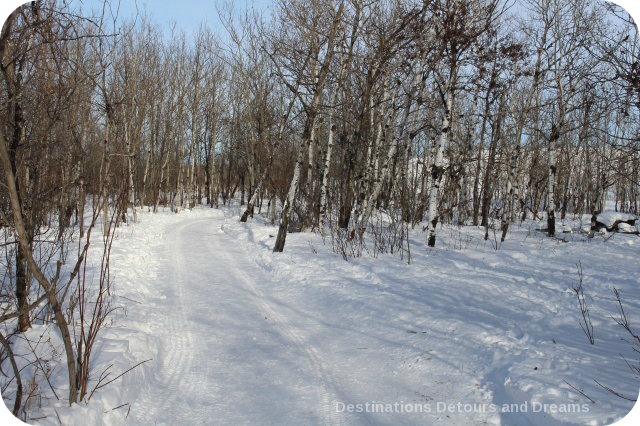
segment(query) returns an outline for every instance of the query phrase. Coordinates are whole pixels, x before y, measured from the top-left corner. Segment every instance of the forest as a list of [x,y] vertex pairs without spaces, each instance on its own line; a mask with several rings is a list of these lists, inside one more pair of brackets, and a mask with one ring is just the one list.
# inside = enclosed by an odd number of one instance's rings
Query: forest
[[[275,0],[269,10],[234,10],[233,1],[214,5],[222,28],[203,26],[190,37],[178,28],[161,28],[143,12],[132,18],[120,17],[118,0],[95,1],[93,6],[69,0],[36,0],[22,6],[7,18],[0,36],[0,274],[0,362],[15,392],[13,411],[18,416],[30,389],[13,354],[12,342],[35,324],[53,323],[62,342],[68,394],[59,396],[72,404],[92,397],[91,352],[113,309],[110,300],[110,250],[118,228],[138,222],[140,213],[168,209],[177,214],[196,207],[216,209],[235,202],[241,207],[237,220],[245,223],[260,214],[278,228],[269,248],[276,253],[287,251],[286,239],[293,233],[310,232],[321,235],[344,260],[381,253],[402,253],[439,247],[443,226],[482,227],[485,241],[508,242],[514,225],[533,220],[549,240],[562,235],[564,219],[596,215],[610,206],[618,212],[640,215],[640,38],[632,18],[619,6],[596,0]],[[422,244],[413,247],[408,234],[421,231]]]

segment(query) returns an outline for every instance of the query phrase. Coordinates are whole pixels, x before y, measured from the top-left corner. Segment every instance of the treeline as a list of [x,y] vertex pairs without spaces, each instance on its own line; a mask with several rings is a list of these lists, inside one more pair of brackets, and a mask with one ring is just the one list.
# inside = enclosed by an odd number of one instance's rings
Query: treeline
[[[77,199],[81,181],[86,195],[101,191],[112,200],[123,200],[135,215],[135,207],[168,205],[176,210],[202,203],[214,205],[238,196],[252,210],[267,203],[282,226],[276,249],[282,250],[287,229],[332,229],[351,238],[362,238],[376,212],[386,212],[392,221],[426,226],[428,243],[433,246],[438,222],[484,225],[499,217],[504,231],[515,218],[548,217],[549,235],[554,235],[554,216],[601,211],[608,194],[614,194],[618,209],[638,212],[638,107],[640,102],[637,33],[628,16],[617,7],[591,0],[521,0],[514,5],[500,0],[447,0],[313,1],[281,0],[272,6],[269,20],[256,13],[220,13],[228,34],[222,39],[205,26],[190,39],[176,30],[169,36],[143,17],[123,24],[113,18],[115,3],[80,20],[63,4],[37,2],[48,14],[37,17],[25,6],[4,34],[11,49],[4,54],[3,121],[6,136],[24,133],[23,140],[8,149],[16,158],[25,198],[42,197],[40,217],[57,209],[62,218]],[[3,203],[5,218],[11,209]]]

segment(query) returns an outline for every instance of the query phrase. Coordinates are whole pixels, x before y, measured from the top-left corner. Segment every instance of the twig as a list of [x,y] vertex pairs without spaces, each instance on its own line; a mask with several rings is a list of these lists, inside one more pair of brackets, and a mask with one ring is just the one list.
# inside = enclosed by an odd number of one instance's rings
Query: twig
[[107,413],[111,411],[114,411],[125,406],[130,406],[130,403],[126,403],[122,404],[116,407],[106,411],[103,412],[106,413]]
[[567,380],[563,380],[563,381],[578,393],[586,398],[591,402],[595,404],[597,402],[591,398],[585,394],[585,393],[569,383]]
[[623,395],[609,387],[603,385],[596,380],[594,379],[595,382],[601,387],[614,395],[618,397],[629,401],[636,402],[638,398],[631,398]]
[[58,420],[60,425],[63,425],[63,423],[61,419],[60,418],[58,411],[54,408],[54,411]]
[[8,357],[12,366],[17,385],[15,400],[13,411],[14,416],[17,416],[22,402],[22,398],[23,388],[19,370],[11,347],[8,340],[0,333],[0,343],[5,348]]
[[[111,364],[105,368],[100,375],[100,376],[98,379],[97,384],[96,386],[100,385],[104,379],[105,380],[111,373],[107,371],[113,367],[113,364]],[[90,399],[92,395],[95,390],[95,387],[88,398]]]
[[583,290],[583,272],[581,262],[578,262],[576,266],[577,266],[578,270],[579,280],[577,284],[573,289],[577,296],[582,316],[582,320],[579,323],[582,329],[587,336],[591,344],[594,345],[595,343],[593,326],[590,317],[588,306],[586,302]]
[[116,295],[116,296],[124,299],[138,304],[142,304],[143,303],[136,300],[132,299],[125,296],[120,295]]
[[640,343],[640,336],[631,329],[631,327],[628,316],[623,307],[620,294],[617,288],[614,288],[613,291],[615,296],[618,303],[618,310],[621,318],[616,318],[612,316],[611,317],[617,324],[623,327],[634,340],[636,340],[636,343]]
[[90,400],[93,394],[96,390],[101,388],[111,383],[119,378],[123,376],[132,370],[145,363],[154,359],[152,358],[141,362],[133,366],[122,373],[111,380],[103,384],[98,383],[94,389],[92,391],[88,399]]
[[49,376],[52,374],[55,367],[55,365],[48,375],[46,370],[42,364],[42,359],[36,355],[36,349],[42,342],[44,335],[41,335],[36,344],[35,349],[32,345],[32,341],[25,337],[24,339],[27,343],[30,349],[35,356],[35,361],[42,372],[44,377],[57,400],[61,400],[60,399],[55,390],[55,389],[51,383]]

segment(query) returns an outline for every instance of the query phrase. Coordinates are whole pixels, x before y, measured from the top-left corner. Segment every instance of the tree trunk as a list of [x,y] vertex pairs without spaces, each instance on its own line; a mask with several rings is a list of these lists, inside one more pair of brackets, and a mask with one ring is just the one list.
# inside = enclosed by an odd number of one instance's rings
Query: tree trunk
[[[137,222],[136,199],[135,185],[134,172],[135,169],[134,164],[134,155],[131,142],[128,122],[128,118],[125,116],[125,141],[127,152],[127,161],[128,183],[128,202],[129,206],[132,210],[134,224]],[[126,216],[126,209],[124,213]]]
[[329,131],[327,149],[324,165],[320,194],[319,221],[322,230],[324,228],[327,222],[328,210],[328,205],[329,191],[328,187],[329,179],[330,165],[331,165],[336,127],[333,123],[333,114],[330,112],[329,119]]
[[5,176],[6,186],[8,191],[9,199],[13,212],[14,224],[17,238],[24,255],[28,267],[30,271],[41,286],[47,295],[50,306],[54,313],[54,319],[59,330],[65,350],[67,361],[67,366],[69,382],[69,405],[77,402],[76,367],[72,340],[68,325],[62,311],[62,307],[57,298],[56,290],[47,279],[35,261],[30,250],[27,231],[22,216],[23,215],[17,190],[15,176],[11,167],[10,157],[7,148],[7,142],[3,133],[0,129],[0,159]]
[[515,181],[516,170],[521,147],[517,144],[514,152],[511,156],[506,191],[506,202],[502,212],[502,223],[501,230],[502,228],[501,242],[504,242],[506,238],[511,220],[512,220],[514,208],[513,208],[515,200],[517,196]]
[[16,255],[16,290],[17,308],[19,312],[18,323],[18,328],[20,332],[25,332],[31,327],[30,318],[30,314],[27,308],[28,307],[29,283],[29,275],[27,265],[26,256],[22,247],[18,244]]
[[436,228],[438,223],[439,217],[437,209],[438,197],[444,174],[444,151],[449,141],[449,137],[451,130],[451,117],[453,105],[453,86],[447,92],[446,106],[442,121],[442,125],[436,149],[436,157],[432,167],[432,176],[428,207],[428,247],[435,247],[436,239]]
[[548,151],[548,183],[547,192],[548,196],[547,201],[547,222],[548,236],[552,237],[555,236],[555,200],[556,178],[557,170],[556,166],[555,153],[556,145],[560,135],[558,126],[554,124],[552,127],[551,137],[549,138]]
[[301,172],[303,168],[305,157],[308,151],[308,147],[310,140],[311,126],[313,126],[313,117],[308,117],[303,143],[299,149],[292,179],[283,207],[280,222],[278,233],[273,252],[283,252],[290,219],[290,214],[299,187]]
[[108,189],[109,185],[110,161],[110,154],[109,143],[112,117],[111,119],[111,107],[105,99],[106,104],[106,118],[105,131],[103,143],[103,155],[101,167],[102,192],[103,200],[103,235],[108,236],[110,230],[109,211],[109,196]]
[[242,222],[246,222],[249,216],[253,217],[255,205],[267,177],[267,170],[265,170],[253,192],[245,210],[240,220]]

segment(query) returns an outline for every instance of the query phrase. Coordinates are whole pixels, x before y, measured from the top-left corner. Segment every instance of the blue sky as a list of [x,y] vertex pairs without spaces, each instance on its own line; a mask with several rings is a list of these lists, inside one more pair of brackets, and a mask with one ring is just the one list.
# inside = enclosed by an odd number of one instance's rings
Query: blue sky
[[[188,32],[189,31],[198,28],[201,22],[212,24],[216,19],[215,0],[183,0],[179,1],[171,0],[137,0],[138,7],[141,11],[144,10],[151,15],[152,19],[162,26],[169,25],[172,20],[176,22],[177,26]],[[122,4],[124,9],[124,13],[135,13],[135,2],[132,0],[122,0]]]
[[[224,31],[217,17],[216,3],[223,3],[219,0],[120,0],[120,14],[123,18],[135,16],[137,7],[140,12],[146,11],[153,21],[163,28],[169,29],[172,22],[176,23],[177,29],[185,31],[188,36],[192,35],[199,27],[201,23],[205,23],[218,33],[223,33]],[[266,9],[272,4],[272,0],[231,0],[238,11],[252,6],[256,9]],[[100,0],[74,0],[80,1],[85,9],[98,8],[104,3]],[[118,0],[112,0],[114,7],[118,5]]]
[[[248,5],[252,5],[257,9],[266,9],[276,0],[141,0],[120,0],[123,15],[134,16],[136,1],[140,9],[145,9],[153,15],[155,22],[168,28],[170,22],[175,21],[178,27],[191,34],[198,28],[201,22],[206,23],[219,33],[223,33],[216,15],[215,5],[216,1],[230,1],[239,9],[243,9]],[[0,24],[4,22],[10,12],[26,0],[0,0]],[[640,22],[640,2],[636,0],[611,0],[624,7],[633,15],[636,22]],[[71,0],[72,5],[82,3],[85,9],[101,6],[102,0]],[[112,0],[116,4],[119,0]]]

